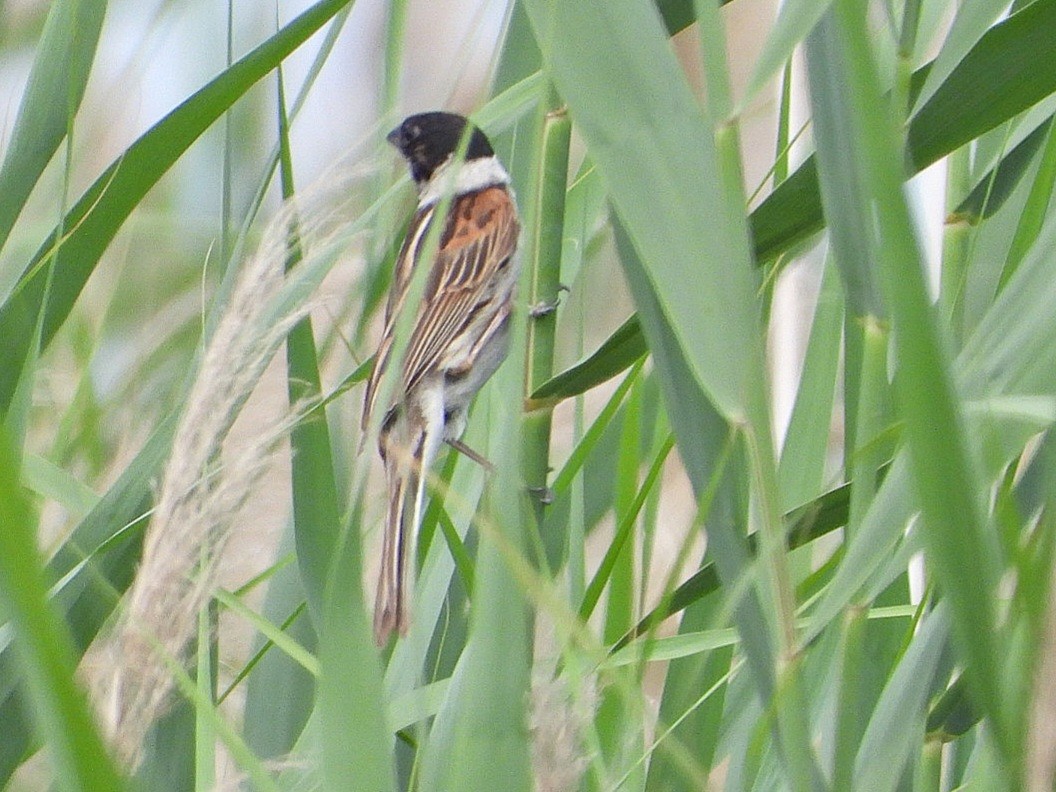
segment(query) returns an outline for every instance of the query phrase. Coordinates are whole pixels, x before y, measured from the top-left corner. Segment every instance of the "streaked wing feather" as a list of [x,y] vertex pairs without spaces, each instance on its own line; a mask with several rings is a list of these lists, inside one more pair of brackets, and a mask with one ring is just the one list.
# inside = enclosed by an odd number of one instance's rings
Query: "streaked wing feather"
[[[518,230],[515,208],[507,191],[499,186],[476,193],[456,197],[452,202],[434,265],[431,270],[422,307],[416,320],[404,360],[403,392],[411,390],[437,361],[468,320],[501,265],[514,252]],[[436,204],[420,209],[408,229],[407,236],[398,257],[388,304],[384,332],[365,394],[362,425],[365,429],[374,410],[379,385],[392,349],[396,320],[405,302],[419,248],[425,241]],[[482,226],[476,222],[482,211],[490,214],[490,221]]]
[[405,358],[404,379],[405,388],[409,391],[417,384],[425,373],[433,368],[451,341],[470,318],[476,301],[476,294],[467,290],[446,295],[443,300],[437,300],[429,305],[420,317],[415,329],[422,331],[416,335],[421,339],[420,343],[415,344],[416,337],[412,337],[412,347]]
[[[456,336],[470,319],[477,303],[485,294],[499,268],[513,253],[516,240],[516,219],[513,204],[505,190],[495,187],[480,194],[460,197],[453,206],[443,247],[437,257],[426,302],[414,328],[404,364],[404,388],[410,391],[437,362]],[[492,219],[482,228],[475,224],[476,214],[472,211],[467,214],[461,202],[474,200],[486,203]]]
[[436,209],[436,205],[432,204],[417,210],[410,223],[394,266],[393,279],[386,308],[385,321],[382,338],[377,351],[373,368],[366,386],[363,410],[361,418],[361,429],[366,429],[373,411],[381,378],[386,368],[394,339],[395,321],[406,298],[414,268],[414,261],[420,246],[427,236],[428,228]]

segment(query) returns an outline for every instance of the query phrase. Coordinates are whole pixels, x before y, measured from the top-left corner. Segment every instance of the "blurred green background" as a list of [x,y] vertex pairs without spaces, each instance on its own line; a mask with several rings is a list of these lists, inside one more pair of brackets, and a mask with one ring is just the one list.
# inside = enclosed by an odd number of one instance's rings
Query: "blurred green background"
[[[0,407],[0,784],[8,789],[829,790],[1052,789],[1056,769],[1051,430],[1056,414],[1052,188],[1056,177],[1056,3],[829,0],[682,0],[243,3],[6,0],[0,9]],[[359,429],[360,401],[396,248],[414,201],[409,182],[383,135],[406,114],[439,107],[473,115],[512,173],[523,220],[521,285],[510,359],[476,400],[466,440],[496,464],[492,474],[453,453],[438,462],[420,535],[413,627],[379,652],[368,631],[384,492],[372,432]],[[528,308],[557,301],[557,311],[534,317]]]

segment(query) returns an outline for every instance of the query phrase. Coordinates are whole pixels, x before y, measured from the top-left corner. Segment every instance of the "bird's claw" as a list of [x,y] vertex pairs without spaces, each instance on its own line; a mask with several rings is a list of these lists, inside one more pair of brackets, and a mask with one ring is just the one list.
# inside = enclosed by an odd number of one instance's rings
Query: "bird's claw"
[[560,291],[569,291],[568,287],[559,283],[558,290],[558,295],[551,300],[544,300],[536,303],[529,308],[529,313],[530,317],[537,319],[555,312],[560,303]]
[[556,494],[553,489],[544,486],[542,487],[529,487],[528,492],[532,495],[538,498],[539,502],[543,505],[549,505],[553,503],[556,497]]

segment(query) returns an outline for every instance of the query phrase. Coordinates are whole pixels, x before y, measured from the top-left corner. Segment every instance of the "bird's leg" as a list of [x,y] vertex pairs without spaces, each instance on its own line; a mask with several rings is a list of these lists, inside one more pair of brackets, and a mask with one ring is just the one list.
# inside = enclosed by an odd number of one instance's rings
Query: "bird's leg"
[[485,457],[458,439],[449,438],[444,440],[449,446],[479,464],[489,475],[494,473],[495,469],[494,465]]
[[552,488],[544,486],[540,487],[529,487],[528,492],[539,500],[540,504],[544,506],[552,504],[556,498],[556,494]]
[[558,294],[551,300],[543,300],[529,307],[529,316],[534,319],[543,317],[555,312],[560,303],[560,291],[570,291],[567,286],[560,284],[558,288]]

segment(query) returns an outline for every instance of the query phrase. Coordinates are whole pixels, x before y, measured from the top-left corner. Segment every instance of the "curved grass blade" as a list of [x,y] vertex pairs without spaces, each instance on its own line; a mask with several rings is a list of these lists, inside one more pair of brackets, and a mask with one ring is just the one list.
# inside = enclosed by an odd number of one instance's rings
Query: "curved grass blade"
[[762,51],[754,66],[753,72],[740,102],[741,111],[752,101],[767,82],[790,61],[794,51],[808,34],[831,4],[831,0],[791,0],[780,5],[777,18],[773,24]]
[[955,217],[964,219],[971,223],[976,223],[993,215],[1003,206],[1027,172],[1037,153],[1048,137],[1049,131],[1052,127],[1052,117],[1035,129],[1001,159],[995,168],[983,175],[972,190],[958,205],[953,213]]
[[1048,34],[1056,23],[1056,4],[1050,0],[1037,0],[990,29],[963,59],[926,104],[915,113],[907,135],[908,152],[917,169],[921,169],[1042,100],[1056,89],[1056,63],[1051,59],[1056,50],[1056,44]]
[[1045,220],[1056,181],[1056,133],[1051,120],[1048,124],[1049,130],[1040,159],[1040,164],[1033,181],[1027,202],[1019,218],[1015,232],[999,282],[1000,287],[1006,284],[1031,246],[1036,240]]
[[605,587],[609,583],[618,558],[635,525],[647,497],[653,489],[665,461],[674,444],[674,437],[670,434],[657,450],[645,479],[635,496],[633,503],[619,524],[599,567],[587,588],[579,609],[579,617],[585,622],[589,619]]
[[[118,596],[130,583],[140,551],[144,515],[149,506],[150,485],[168,452],[175,421],[171,417],[160,425],[118,480],[77,527],[46,567],[49,582],[56,590],[54,597],[59,607],[63,609],[78,652],[82,652],[92,640],[116,604]],[[24,703],[15,687],[16,676],[10,645],[0,650],[0,732],[5,736],[0,742],[0,780],[6,781],[34,746]]]
[[926,78],[920,88],[914,102],[917,107],[928,101],[987,30],[1008,8],[1008,4],[1001,0],[967,0],[960,4],[949,30]]
[[637,316],[631,316],[592,354],[563,372],[541,384],[531,395],[531,400],[555,402],[579,395],[616,376],[642,358],[648,350]]
[[825,103],[816,115],[830,120],[825,128],[815,127],[821,141],[838,136],[846,144],[857,167],[822,171],[823,185],[836,198],[861,192],[869,198],[874,213],[869,245],[893,324],[897,360],[898,412],[905,421],[915,491],[922,511],[922,529],[930,565],[948,601],[957,644],[968,667],[974,693],[993,720],[995,736],[1013,773],[1019,764],[1018,737],[1011,718],[1011,707],[1001,694],[998,621],[994,608],[1000,555],[986,521],[983,490],[970,449],[964,415],[953,380],[951,360],[946,352],[926,288],[920,250],[902,188],[901,152],[891,119],[887,116],[859,7],[840,0],[812,35],[808,62],[814,84],[814,72],[837,75],[845,90],[811,100]]
[[124,781],[110,758],[90,715],[86,698],[75,682],[74,643],[48,599],[44,573],[37,554],[34,524],[18,480],[18,464],[5,436],[0,438],[0,523],[5,527],[0,533],[0,600],[15,632],[15,649],[27,687],[28,699],[41,736],[48,744],[57,787],[69,790],[102,789],[118,791],[125,788]]
[[60,0],[51,5],[0,172],[0,250],[4,247],[11,230],[39,178],[66,135],[81,102],[94,58],[107,5],[106,1]]
[[[1020,113],[1056,90],[1056,37],[1038,38],[1039,25],[1056,25],[1056,1],[1039,0],[988,32],[910,124],[911,170],[915,173],[969,140]],[[749,216],[757,264],[766,264],[826,226],[818,186],[815,157],[811,156]],[[630,357],[633,350],[648,348],[633,316],[605,341],[595,355],[542,385],[532,398],[562,398],[574,395],[579,387],[588,389],[625,370],[635,358]],[[965,104],[961,98],[976,85],[990,99]],[[674,3],[669,28],[687,22]],[[1018,56],[1021,47],[1031,47],[1044,62]],[[931,67],[925,65],[914,74],[914,83],[921,83]],[[1018,54],[1009,61],[1002,47]],[[995,106],[990,100],[1000,95],[1003,103]]]
[[[117,232],[148,191],[200,135],[229,109],[243,94],[352,0],[321,0],[211,81],[134,142],[89,188],[36,253],[14,291],[0,309],[0,355],[8,364],[0,381],[0,415],[7,412],[26,357],[40,311],[44,310],[40,342],[45,348],[65,320],[101,256]],[[52,261],[56,275],[48,290],[48,263]]]
[[[910,172],[915,173],[981,134],[1006,121],[1056,91],[1056,38],[1047,34],[1056,26],[1056,0],[1038,0],[988,31],[910,122],[908,141]],[[751,218],[757,261],[766,263],[824,226],[814,157],[810,158],[760,205]],[[927,65],[914,74],[915,83],[927,74]]]
[[824,491],[824,466],[835,398],[841,332],[843,328],[844,301],[836,268],[831,260],[826,262],[807,346],[803,367],[779,461],[780,491],[784,510],[808,501]]

